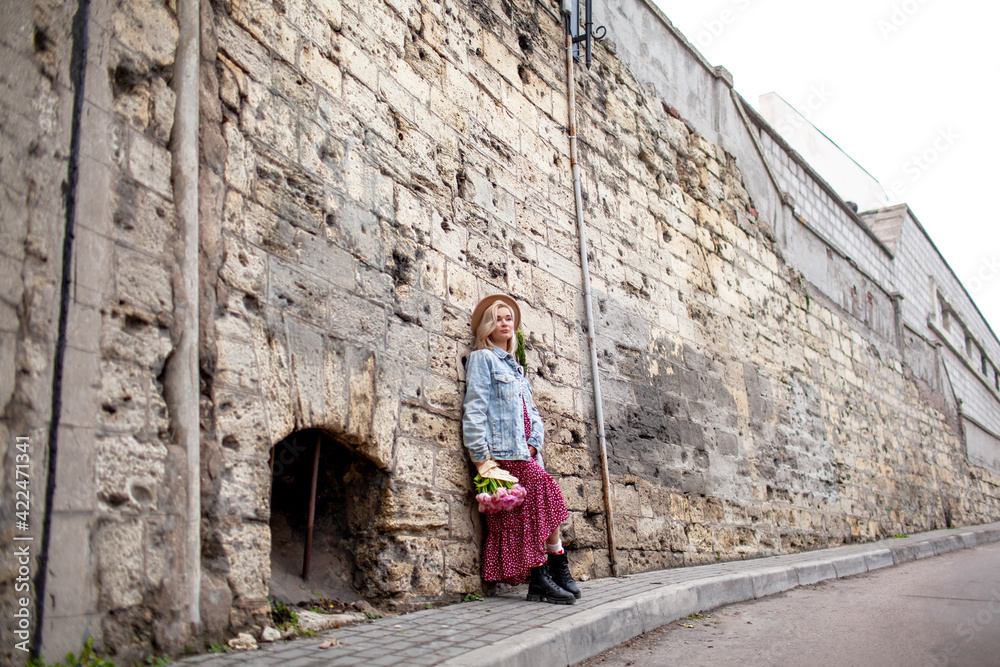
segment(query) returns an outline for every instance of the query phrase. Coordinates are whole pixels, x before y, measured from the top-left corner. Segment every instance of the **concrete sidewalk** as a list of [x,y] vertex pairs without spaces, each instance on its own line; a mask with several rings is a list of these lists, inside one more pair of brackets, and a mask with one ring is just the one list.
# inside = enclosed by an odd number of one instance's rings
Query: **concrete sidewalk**
[[[1000,522],[984,526],[936,531],[898,539],[774,557],[644,573],[581,583],[583,598],[570,606],[525,602],[523,592],[417,612],[335,630],[313,638],[262,645],[260,651],[202,655],[181,660],[175,664],[208,667],[234,667],[238,665],[280,665],[287,667],[331,665],[437,665],[489,667],[573,665],[638,635],[688,615],[826,580],[849,576],[1000,540]],[[318,648],[320,643],[335,637],[337,644],[327,649]]]

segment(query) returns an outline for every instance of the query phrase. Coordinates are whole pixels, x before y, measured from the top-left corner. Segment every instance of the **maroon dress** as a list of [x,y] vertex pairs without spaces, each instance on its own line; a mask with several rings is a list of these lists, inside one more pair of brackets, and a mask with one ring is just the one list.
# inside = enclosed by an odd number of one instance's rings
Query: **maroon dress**
[[[547,557],[544,544],[549,535],[568,518],[568,512],[559,487],[553,478],[533,460],[497,460],[498,465],[516,477],[528,493],[523,503],[512,509],[486,514],[487,530],[483,560],[483,578],[487,581],[501,581],[514,585],[526,583],[529,579],[531,568],[545,564]],[[524,418],[526,440],[531,435],[530,422],[525,405]]]

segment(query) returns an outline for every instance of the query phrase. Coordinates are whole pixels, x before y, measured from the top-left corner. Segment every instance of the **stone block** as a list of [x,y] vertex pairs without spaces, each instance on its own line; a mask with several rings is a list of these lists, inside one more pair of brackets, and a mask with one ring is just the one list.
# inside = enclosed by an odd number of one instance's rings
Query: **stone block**
[[940,555],[962,549],[964,545],[961,541],[958,536],[952,535],[934,538],[930,541],[933,546],[936,555]]
[[300,66],[305,77],[314,84],[321,87],[327,92],[335,97],[341,94],[342,73],[340,67],[330,59],[330,53],[326,52],[320,44],[305,42],[300,53]]
[[425,375],[423,383],[423,397],[431,407],[444,411],[450,415],[454,415],[457,419],[461,415],[464,396],[456,380],[445,378],[435,375]]
[[328,341],[325,350],[323,360],[323,382],[325,390],[324,403],[326,407],[326,413],[323,420],[324,425],[336,431],[340,431],[346,428],[349,410],[350,393],[348,387],[350,373],[348,365],[349,351],[344,345],[334,341]]
[[158,374],[172,348],[168,330],[162,326],[148,313],[131,308],[121,308],[101,312],[100,335],[100,350],[103,358],[133,363],[140,367],[148,368]]
[[373,355],[358,351],[352,357],[349,368],[348,385],[349,396],[348,411],[348,434],[362,441],[368,441],[371,431],[372,416],[376,400],[376,361]]
[[755,571],[752,576],[754,598],[760,598],[776,594],[800,585],[798,574],[793,567],[774,567]]
[[867,552],[864,554],[866,567],[868,571],[872,571],[876,569],[893,566],[895,564],[891,550],[887,549],[880,549],[875,551]]
[[313,4],[316,10],[320,12],[327,22],[332,30],[339,32],[341,29],[343,13],[342,4],[339,0],[316,0]]
[[454,382],[456,391],[458,391],[458,367],[460,363],[457,345],[453,338],[431,334],[429,340],[430,369],[445,380]]
[[377,99],[374,90],[352,75],[343,79],[343,97],[344,101],[361,124],[377,134],[387,141],[394,142],[395,138],[395,124],[392,120],[391,110],[388,104]]
[[99,355],[91,352],[84,352],[70,347],[65,350],[63,372],[64,382],[71,386],[76,386],[77,390],[63,397],[62,408],[62,424],[82,428],[96,428],[98,421],[98,411],[97,390],[100,386]]
[[105,435],[97,438],[95,444],[96,454],[94,458],[95,467],[94,482],[97,497],[106,507],[136,510],[154,510],[158,508],[160,494],[170,493],[166,487],[167,448],[158,441],[146,442],[128,434],[116,435]]
[[403,532],[415,534],[437,533],[448,526],[448,497],[436,490],[428,487],[400,483],[395,485],[394,490],[383,498],[382,512],[377,522],[379,530],[387,532]]
[[498,38],[491,31],[483,31],[483,59],[488,64],[509,82],[517,85],[521,82],[518,73],[518,67],[521,63],[519,58]]
[[437,448],[422,442],[398,438],[393,455],[393,476],[401,481],[414,484],[426,484],[434,479],[435,474],[434,467],[435,455]]
[[473,593],[481,594],[483,582],[480,573],[480,556],[478,544],[480,540],[474,540],[444,544],[445,575],[444,592],[462,595]]
[[565,664],[575,664],[635,637],[643,632],[642,615],[635,601],[628,599],[604,602],[599,608],[578,612],[569,617],[554,620],[547,626],[562,635],[566,653]]
[[345,178],[364,190],[353,193],[361,199],[345,199],[339,208],[330,212],[325,219],[326,226],[323,231],[332,243],[346,250],[359,259],[373,266],[384,266],[387,253],[383,243],[383,233],[382,224],[377,216],[373,214],[370,208],[374,193],[373,187],[374,171],[360,162],[360,155],[356,153],[345,158]]
[[699,580],[697,583],[698,609],[705,611],[754,598],[753,579],[747,574],[736,574],[718,575],[705,580]]
[[[75,232],[76,236],[74,248],[74,283],[80,287],[84,287],[104,297],[109,296],[114,275],[114,271],[109,270],[114,252],[113,243],[109,237],[95,232],[85,226],[77,227]],[[103,305],[103,299],[99,303],[91,305]]]
[[452,448],[460,452],[461,444],[459,436],[459,418],[449,418],[414,407],[404,406],[401,411],[399,424],[400,432],[439,446]]
[[99,424],[107,430],[139,433],[147,429],[148,419],[149,380],[148,371],[132,365],[113,362],[102,362],[99,376],[101,385],[98,397],[100,403]]
[[470,465],[466,448],[462,447],[458,449],[443,448],[437,450],[435,457],[435,486],[441,490],[458,493],[467,498],[469,503],[472,502],[474,470]]
[[[587,506],[584,483],[581,479],[573,477],[560,477],[556,480],[559,485],[568,510],[572,511],[587,512]],[[651,533],[653,531],[646,531]]]
[[145,589],[143,555],[145,550],[144,537],[144,525],[140,519],[127,519],[120,521],[106,521],[96,527],[92,540],[94,550],[97,561],[97,575],[100,592],[100,603],[102,608],[109,611],[136,606],[142,602]]
[[213,393],[213,401],[215,408],[216,435],[218,443],[227,449],[247,455],[254,454],[265,456],[273,443],[272,434],[268,426],[267,409],[259,393],[217,387]]
[[979,543],[977,535],[975,532],[969,532],[965,533],[962,533],[957,536],[963,543],[964,548],[971,548],[978,545]]
[[164,609],[177,610],[184,609],[188,602],[186,562],[186,536],[187,522],[176,514],[169,513],[147,519],[146,523],[144,563],[144,574],[147,587],[158,592],[159,603]]
[[849,556],[840,556],[832,557],[831,561],[837,574],[838,578],[848,577],[867,572],[867,566],[863,554]]
[[[100,534],[92,535],[93,523],[89,517],[72,512],[55,511],[52,516],[50,551],[48,555],[48,592],[46,607],[47,616],[77,617],[98,612],[98,596],[111,598],[128,597],[130,585],[129,574],[120,569],[133,553],[127,550],[117,555],[121,559],[116,561],[116,554],[109,554],[106,563],[110,570],[95,577],[95,568],[99,566],[106,546]],[[106,593],[102,590],[106,575],[109,585]],[[126,549],[130,549],[135,545],[128,545]]]
[[268,464],[267,454],[243,455],[230,451],[224,453],[225,462],[218,478],[218,499],[215,505],[216,512],[249,520],[266,522],[270,517],[271,468]]
[[128,138],[128,167],[129,173],[138,183],[165,198],[171,199],[173,194],[171,180],[172,157],[165,147],[132,130]]
[[15,363],[19,337],[17,333],[2,331],[0,335],[0,399],[3,405],[7,405],[12,397],[15,388],[17,368]]
[[266,523],[244,522],[223,527],[218,534],[219,543],[228,568],[227,579],[235,599],[253,600],[266,598],[268,582],[270,578],[270,531]]
[[236,122],[228,117],[222,126],[222,133],[227,145],[225,169],[225,177],[227,184],[241,193],[250,194],[254,188],[256,169],[256,154]]
[[115,293],[119,306],[125,306],[156,316],[165,316],[173,310],[173,299],[171,274],[167,267],[145,255],[118,247],[115,252],[115,280],[116,286]]
[[325,397],[325,383],[323,375],[323,369],[325,342],[323,334],[317,329],[308,326],[301,325],[288,328],[288,345],[291,364],[294,400],[299,421],[304,424],[323,424],[326,418]]
[[268,258],[268,285],[267,298],[269,302],[282,305],[281,316],[283,320],[283,328],[288,325],[287,318],[291,316],[311,325],[319,327],[325,326],[328,320],[328,306],[333,300],[331,296],[332,286],[300,270],[293,264],[277,258]]
[[248,391],[256,391],[259,387],[260,370],[255,361],[253,344],[248,340],[219,336],[216,341],[216,381],[222,384]]

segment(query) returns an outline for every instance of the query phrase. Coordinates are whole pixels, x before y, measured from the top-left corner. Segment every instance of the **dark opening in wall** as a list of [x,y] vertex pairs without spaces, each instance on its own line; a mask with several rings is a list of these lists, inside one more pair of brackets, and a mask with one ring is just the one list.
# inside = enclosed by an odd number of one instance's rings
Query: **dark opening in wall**
[[[271,533],[271,569],[270,596],[289,605],[313,599],[339,600],[348,603],[363,599],[357,591],[362,586],[372,551],[376,548],[375,520],[379,511],[385,476],[372,462],[317,428],[295,432],[276,444],[272,450]],[[314,474],[316,482],[312,527],[312,541],[307,564],[306,555]],[[304,578],[304,565],[308,565],[308,572]]]

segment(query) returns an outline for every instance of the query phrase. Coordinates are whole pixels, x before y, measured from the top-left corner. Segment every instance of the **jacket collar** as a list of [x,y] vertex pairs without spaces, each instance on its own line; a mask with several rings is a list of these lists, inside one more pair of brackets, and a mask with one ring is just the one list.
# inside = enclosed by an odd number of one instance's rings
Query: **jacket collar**
[[503,360],[523,375],[524,373],[524,369],[516,359],[514,355],[503,350],[494,344],[490,349],[499,359]]
[[512,356],[511,354],[500,348],[494,343],[491,348],[490,348],[497,357],[501,359],[505,359]]

